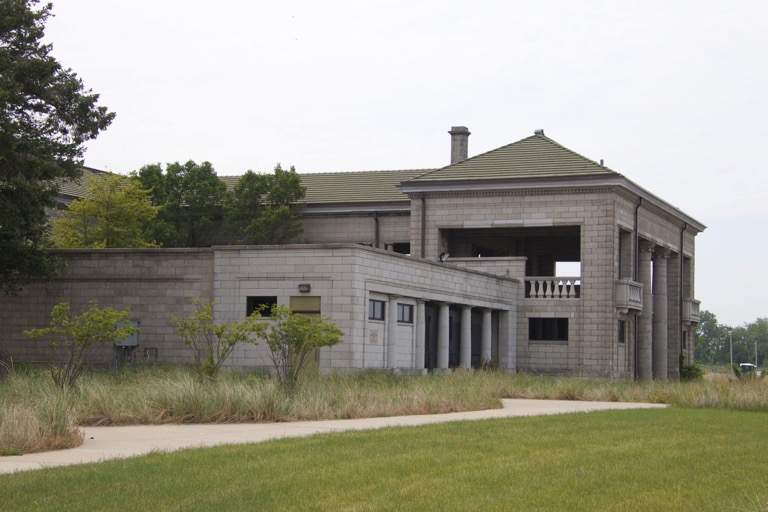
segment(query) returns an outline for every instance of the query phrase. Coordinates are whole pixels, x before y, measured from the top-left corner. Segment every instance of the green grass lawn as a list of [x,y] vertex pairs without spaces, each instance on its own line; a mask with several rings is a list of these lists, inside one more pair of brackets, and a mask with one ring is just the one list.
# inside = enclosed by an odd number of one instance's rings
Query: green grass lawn
[[615,411],[547,417],[519,418],[334,434],[248,445],[189,450],[82,466],[64,467],[0,476],[0,510],[183,510],[326,510],[330,511],[403,510],[665,510],[768,510],[768,417],[767,413],[673,408],[664,410]]

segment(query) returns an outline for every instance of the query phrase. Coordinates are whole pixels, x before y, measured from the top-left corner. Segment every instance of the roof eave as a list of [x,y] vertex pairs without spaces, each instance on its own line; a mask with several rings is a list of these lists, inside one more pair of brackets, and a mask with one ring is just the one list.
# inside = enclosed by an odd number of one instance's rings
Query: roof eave
[[410,200],[406,200],[401,202],[385,202],[345,203],[309,204],[302,210],[302,214],[306,215],[319,214],[348,214],[371,213],[410,213]]
[[704,224],[620,174],[594,174],[578,176],[530,178],[513,179],[436,181],[426,182],[403,182],[397,187],[406,195],[417,195],[421,193],[443,193],[481,191],[496,191],[549,190],[565,188],[581,188],[586,187],[609,188],[620,187],[649,202],[668,214],[685,222],[688,226],[701,232],[707,228]]

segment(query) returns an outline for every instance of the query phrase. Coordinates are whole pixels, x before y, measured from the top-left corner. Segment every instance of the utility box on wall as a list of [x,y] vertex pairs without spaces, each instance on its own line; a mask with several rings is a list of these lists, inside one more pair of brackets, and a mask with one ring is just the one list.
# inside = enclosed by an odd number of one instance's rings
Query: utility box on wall
[[[132,335],[126,338],[116,341],[115,346],[118,347],[138,347],[138,335],[139,335],[138,331]],[[129,320],[125,322],[120,326],[130,323],[133,327],[138,329],[140,322],[137,320]]]

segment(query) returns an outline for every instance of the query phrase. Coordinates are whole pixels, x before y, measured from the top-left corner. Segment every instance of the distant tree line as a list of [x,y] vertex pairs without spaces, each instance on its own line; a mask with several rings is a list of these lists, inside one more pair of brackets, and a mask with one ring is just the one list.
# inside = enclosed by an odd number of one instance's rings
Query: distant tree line
[[287,242],[302,232],[301,212],[305,190],[294,168],[283,170],[279,163],[272,174],[259,174],[249,171],[239,178],[232,190],[228,190],[209,162],[198,164],[190,160],[183,164],[171,163],[164,168],[159,164],[147,165],[127,176],[105,174],[92,176],[87,180],[85,197],[72,202],[68,209],[52,220],[52,239],[55,247],[66,248],[200,247],[215,244],[275,244]]
[[695,360],[700,363],[717,364],[729,364],[731,357],[731,339],[733,350],[733,363],[754,363],[756,346],[758,357],[758,366],[762,366],[768,351],[768,318],[763,317],[735,328],[718,322],[715,314],[703,309],[700,316],[700,322],[697,328],[696,337]]

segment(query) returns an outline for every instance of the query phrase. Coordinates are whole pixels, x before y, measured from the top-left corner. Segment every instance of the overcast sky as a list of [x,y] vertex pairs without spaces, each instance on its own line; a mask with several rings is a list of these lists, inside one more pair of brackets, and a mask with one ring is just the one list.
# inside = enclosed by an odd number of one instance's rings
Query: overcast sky
[[619,172],[709,226],[696,240],[696,298],[723,323],[736,326],[768,315],[768,280],[763,259],[768,255],[768,173],[764,148],[768,145],[768,4],[765,0],[534,1],[308,1],[299,0],[214,2],[190,0],[55,0],[46,35],[61,63],[72,68],[117,116],[111,127],[89,146],[85,165],[125,174],[146,164],[190,160],[212,162],[219,175],[238,175],[250,169],[267,173],[279,162],[302,173],[438,167],[449,164],[449,127],[463,124],[470,129],[470,156],[525,138],[539,128],[556,141]]

